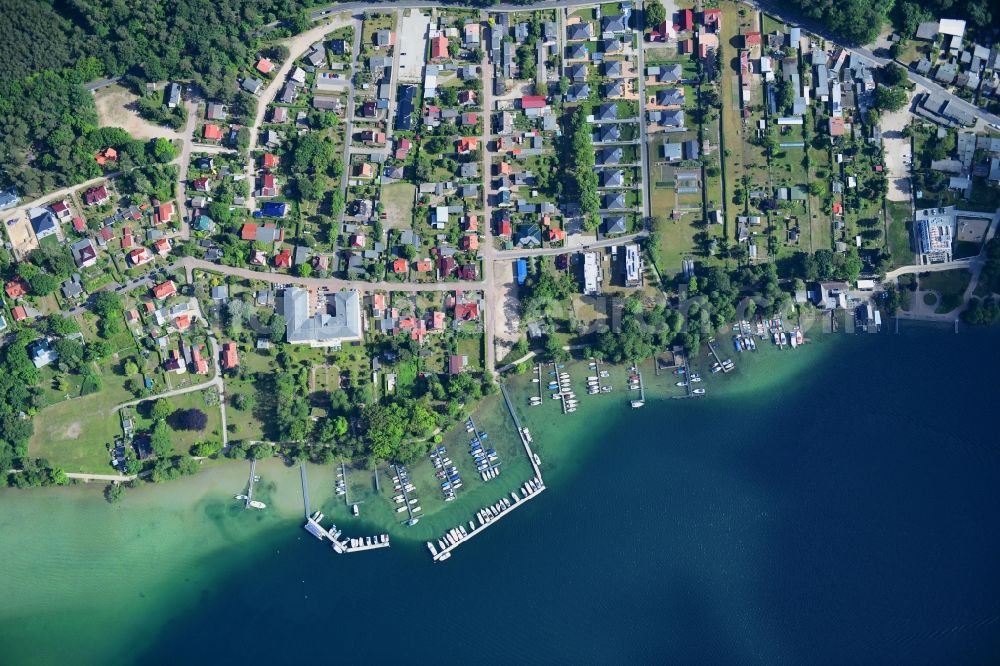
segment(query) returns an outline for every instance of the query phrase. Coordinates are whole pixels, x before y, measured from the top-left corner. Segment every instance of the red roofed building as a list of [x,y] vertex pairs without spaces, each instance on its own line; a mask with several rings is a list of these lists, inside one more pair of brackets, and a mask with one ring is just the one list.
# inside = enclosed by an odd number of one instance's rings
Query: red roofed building
[[239,366],[239,360],[237,347],[234,342],[228,342],[222,345],[222,354],[221,363],[223,368],[229,370]]
[[208,372],[208,361],[201,354],[200,350],[196,349],[192,349],[192,364],[194,367],[194,373],[201,375],[206,375]]
[[395,158],[399,160],[405,160],[412,146],[412,142],[408,138],[403,138],[397,143],[397,147],[395,153]]
[[460,154],[475,151],[478,147],[478,139],[475,137],[464,137],[459,140],[457,149]]
[[269,59],[265,58],[261,58],[257,63],[255,67],[260,72],[264,74],[269,74],[273,69],[274,65]]
[[84,200],[87,205],[100,205],[108,201],[110,197],[105,185],[87,190],[84,194]]
[[843,211],[842,203],[838,202],[834,202],[832,206],[832,212],[836,215],[842,215]]
[[689,31],[693,29],[694,22],[693,17],[693,13],[691,9],[684,9],[677,13],[679,21],[676,27],[681,31]]
[[196,179],[192,183],[194,190],[200,192],[210,192],[210,181],[208,177],[201,177]]
[[451,257],[439,257],[438,263],[439,277],[444,278],[450,276],[455,270],[457,266],[455,260]]
[[459,267],[459,278],[463,280],[476,280],[478,277],[478,267],[474,264],[467,264]]
[[191,319],[189,315],[180,315],[174,320],[174,324],[175,328],[179,331],[184,331],[190,328],[191,323]]
[[153,287],[152,293],[155,298],[161,300],[177,294],[175,283],[172,280],[164,282]]
[[432,313],[431,324],[431,330],[436,331],[440,331],[444,330],[445,320],[446,316],[444,312],[440,311],[435,311]]
[[470,214],[466,216],[465,226],[465,230],[471,232],[478,232],[478,219],[477,215]]
[[153,244],[153,248],[156,252],[162,256],[164,256],[170,252],[171,248],[171,243],[170,239],[166,238],[162,238],[157,240]]
[[721,29],[721,9],[715,8],[705,9],[703,13],[703,22],[707,30],[710,32],[718,33]]
[[117,161],[118,157],[118,152],[113,148],[109,147],[96,153],[94,157],[97,164],[102,167],[106,165],[110,161]]
[[693,53],[693,40],[689,38],[678,42],[678,50],[680,54],[689,54]]
[[539,109],[544,108],[547,104],[546,98],[544,96],[534,95],[529,96],[525,96],[521,98],[521,109]]
[[449,57],[449,43],[447,38],[443,35],[438,35],[431,40],[431,51],[430,56],[432,60],[439,59],[443,59]]
[[154,220],[154,224],[164,224],[169,222],[172,220],[174,213],[174,207],[172,202],[167,202],[158,206],[156,210],[156,220]]
[[134,250],[133,250],[128,254],[128,258],[134,266],[140,266],[152,261],[153,257],[147,248],[139,248]]
[[479,319],[479,305],[476,303],[460,303],[455,305],[455,319],[460,322],[467,321],[474,321]]
[[277,195],[277,189],[274,175],[270,173],[261,174],[260,181],[259,196],[264,197],[271,197]]
[[72,223],[73,229],[79,233],[83,233],[86,229],[86,223],[82,218],[78,217],[74,217]]
[[178,374],[183,374],[187,372],[180,353],[178,349],[171,349],[167,358],[164,363],[164,369],[169,372],[174,372]]
[[424,259],[422,260],[418,260],[415,265],[415,270],[419,272],[430,272],[433,268],[433,264],[430,259]]
[[749,48],[752,46],[760,46],[762,42],[761,33],[759,32],[748,32],[743,35],[744,39],[744,47]]
[[269,169],[276,167],[278,163],[278,159],[276,155],[272,153],[265,153],[262,157],[262,166]]
[[509,240],[511,236],[512,230],[511,223],[509,219],[500,219],[497,230],[497,235],[503,239]]
[[449,375],[455,375],[460,374],[465,368],[468,362],[467,356],[461,355],[451,355],[449,359]]
[[255,240],[257,235],[258,225],[251,223],[245,223],[241,230],[241,239],[244,240],[251,241]]
[[408,263],[406,259],[398,258],[393,261],[393,272],[399,274],[407,272],[408,268]]
[[292,264],[292,256],[290,248],[286,248],[274,257],[274,263],[277,268],[290,268]]
[[461,237],[461,249],[468,251],[474,251],[478,250],[479,245],[478,236],[472,234]]
[[25,280],[18,275],[6,283],[5,290],[8,298],[15,300],[29,294],[29,286]]
[[566,233],[562,229],[554,228],[550,228],[548,231],[548,240],[551,242],[555,242],[564,241],[566,237]]
[[843,117],[831,117],[829,120],[829,129],[831,137],[843,136],[845,133],[845,123]]
[[12,309],[12,315],[15,322],[21,321],[27,318],[27,314],[25,308],[22,306],[17,306]]
[[213,124],[206,124],[204,128],[204,138],[208,140],[221,140],[223,136],[223,132],[217,125]]
[[113,230],[109,227],[102,227],[99,233],[102,239],[106,242],[111,241],[114,237]]
[[62,221],[71,216],[71,212],[65,201],[59,201],[51,205],[50,208],[52,212],[58,219]]

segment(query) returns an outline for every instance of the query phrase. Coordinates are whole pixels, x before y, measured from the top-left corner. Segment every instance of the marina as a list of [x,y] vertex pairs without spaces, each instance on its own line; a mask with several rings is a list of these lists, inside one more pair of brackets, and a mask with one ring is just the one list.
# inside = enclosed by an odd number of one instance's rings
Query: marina
[[645,406],[645,387],[643,381],[642,374],[637,364],[633,364],[630,369],[629,384],[630,390],[637,390],[641,393],[639,400],[633,399],[630,400],[631,408],[636,409]]
[[411,482],[405,466],[398,464],[391,464],[387,470],[394,484],[394,490],[402,496],[402,502],[396,502],[402,505],[397,508],[397,513],[401,513],[404,509],[407,513],[409,518],[403,524],[410,526],[416,525],[419,521],[419,517],[414,514],[421,512],[421,508],[415,495],[416,488]]
[[469,443],[471,455],[476,465],[477,471],[485,482],[497,477],[500,472],[500,463],[499,456],[495,449],[485,447],[484,443],[488,438],[488,433],[479,430],[471,416],[466,421],[466,431],[474,434]]
[[304,528],[321,541],[329,540],[335,552],[342,554],[390,547],[390,539],[388,534],[384,534],[367,537],[341,539],[341,532],[334,523],[328,530],[320,524],[325,515],[318,511],[308,516]]
[[512,500],[503,497],[494,504],[479,509],[476,513],[477,525],[470,520],[468,530],[461,524],[449,530],[438,539],[437,547],[431,542],[427,541],[427,546],[432,555],[432,559],[437,562],[445,561],[451,557],[452,551],[461,544],[477,535],[506,515],[514,509],[540,494],[546,488],[540,479],[536,477],[527,481],[520,489],[521,495],[511,494]]

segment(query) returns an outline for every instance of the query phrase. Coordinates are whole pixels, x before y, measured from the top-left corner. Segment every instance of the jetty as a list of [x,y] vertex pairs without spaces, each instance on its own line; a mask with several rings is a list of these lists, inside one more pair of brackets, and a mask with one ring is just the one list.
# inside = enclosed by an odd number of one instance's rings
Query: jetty
[[735,367],[731,364],[725,364],[719,355],[715,345],[715,339],[711,338],[708,342],[708,345],[710,352],[724,373],[730,372]]
[[321,541],[329,540],[335,552],[342,554],[390,547],[390,539],[388,534],[384,534],[368,537],[351,538],[341,539],[342,532],[334,525],[329,529],[324,528],[320,523],[325,516],[318,511],[308,516],[304,528]]
[[531,450],[531,441],[530,436],[526,428],[522,427],[504,383],[500,383],[500,387],[502,394],[527,455],[529,462],[532,466],[536,478],[541,485],[544,486],[540,469],[540,458]]
[[300,474],[302,487],[304,506],[304,510],[306,518],[309,518],[312,514],[310,507],[308,487],[308,484],[304,461],[300,461]]
[[631,406],[634,408],[639,408],[644,406],[645,402],[645,398],[644,383],[641,371],[637,363],[633,362],[633,366],[637,374],[640,393],[640,397],[639,401],[631,400]]
[[470,520],[468,530],[461,524],[447,531],[437,542],[437,546],[428,540],[427,545],[434,561],[440,562],[450,558],[453,550],[494,524],[515,509],[541,493],[546,488],[539,477],[526,482],[522,487],[520,496],[515,493],[511,493],[512,501],[504,497],[494,504],[480,509],[476,514],[477,524]]
[[415,524],[420,519],[414,517],[413,505],[406,487],[409,483],[409,478],[404,467],[393,464],[390,467],[397,484],[404,498],[404,502],[408,515],[407,525],[411,525]]

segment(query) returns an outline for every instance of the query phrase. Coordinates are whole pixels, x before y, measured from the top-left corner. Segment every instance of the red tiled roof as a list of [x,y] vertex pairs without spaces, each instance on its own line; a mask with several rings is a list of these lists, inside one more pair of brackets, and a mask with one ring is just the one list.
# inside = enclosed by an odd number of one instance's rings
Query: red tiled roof
[[12,309],[12,313],[14,321],[21,321],[27,318],[27,314],[25,308],[22,306],[17,306]]
[[292,257],[290,249],[286,248],[274,257],[274,262],[276,267],[290,268],[292,264]]
[[522,109],[535,109],[544,108],[547,102],[545,96],[525,96],[521,98],[521,105]]
[[222,347],[222,364],[225,369],[231,369],[237,367],[239,364],[239,360],[237,347],[234,342],[227,342]]
[[245,223],[241,230],[241,240],[247,240],[252,241],[256,239],[258,226],[253,223]]
[[167,281],[153,287],[152,292],[154,297],[162,300],[177,293],[176,287],[174,281]]
[[477,303],[462,303],[455,306],[455,319],[458,321],[473,321],[479,319],[479,307]]
[[439,35],[431,40],[431,59],[448,58],[448,39],[443,35]]
[[204,128],[204,138],[208,139],[217,140],[221,140],[223,133],[221,129],[217,125],[211,124],[206,124]]
[[5,286],[5,291],[8,297],[12,299],[17,299],[28,294],[29,290],[29,287],[26,281],[22,278],[18,276],[7,282]]
[[266,74],[270,73],[272,70],[274,65],[269,59],[265,58],[261,58],[256,65],[256,69],[260,72]]

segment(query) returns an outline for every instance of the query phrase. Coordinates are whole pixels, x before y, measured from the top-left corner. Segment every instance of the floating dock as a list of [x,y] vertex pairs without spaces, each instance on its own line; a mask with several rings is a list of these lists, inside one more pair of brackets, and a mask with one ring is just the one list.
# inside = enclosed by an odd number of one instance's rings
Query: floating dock
[[512,492],[513,502],[504,497],[494,504],[480,509],[476,514],[478,525],[470,521],[468,530],[461,524],[445,533],[437,542],[437,549],[432,542],[426,542],[434,561],[440,562],[450,558],[451,552],[461,544],[477,535],[495,523],[515,509],[541,493],[546,488],[539,478],[534,478],[525,483],[521,489],[521,498]]

